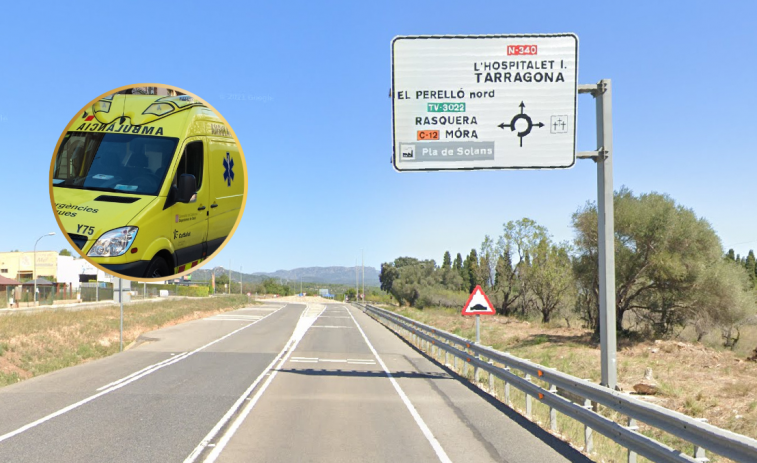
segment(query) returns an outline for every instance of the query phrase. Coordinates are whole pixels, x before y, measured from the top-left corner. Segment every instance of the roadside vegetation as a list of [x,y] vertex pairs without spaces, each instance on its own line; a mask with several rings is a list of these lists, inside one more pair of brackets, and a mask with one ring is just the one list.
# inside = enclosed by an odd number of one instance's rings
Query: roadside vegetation
[[[615,193],[616,326],[618,335],[618,384],[624,391],[632,391],[650,368],[659,392],[646,400],[757,439],[757,273],[753,251],[744,257],[726,251],[709,223],[668,196],[655,193],[637,195],[625,188]],[[466,255],[445,253],[441,263],[404,256],[381,265],[381,289],[394,300],[388,306],[400,314],[474,340],[474,320],[459,313],[476,284],[484,288],[498,315],[482,318],[481,343],[575,376],[599,382],[600,374],[596,204],[588,203],[573,214],[572,225],[576,236],[572,242],[555,243],[546,228],[527,218],[505,223],[500,237],[485,236],[479,249],[473,249]],[[625,453],[617,445],[595,433],[595,454],[605,461],[625,461]],[[563,418],[559,433],[580,448],[583,441],[582,426]],[[641,431],[667,444],[693,454],[692,448],[641,424]],[[547,411],[536,409],[534,419],[548,424]],[[523,398],[513,393],[513,407],[524,410]]]
[[[39,375],[117,353],[120,347],[119,340],[120,307],[114,306],[75,311],[58,310],[30,313],[19,313],[0,316],[0,387]],[[128,348],[141,334],[157,329],[235,309],[251,304],[246,296],[229,296],[198,299],[179,299],[139,302],[124,304],[124,347]]]
[[[757,325],[757,273],[753,251],[743,258],[723,251],[720,240],[708,222],[666,195],[654,193],[635,195],[625,187],[615,194],[616,321],[619,337],[631,340],[673,339],[693,336],[696,341],[719,339],[718,343],[727,349],[750,352],[757,347],[741,337],[744,330]],[[440,267],[435,261],[403,256],[382,265],[380,276],[381,288],[399,304],[422,309],[429,306],[461,307],[477,284],[483,288],[499,314],[526,320],[537,318],[547,324],[561,319],[568,327],[579,326],[591,330],[596,338],[599,331],[597,240],[597,214],[595,204],[589,203],[573,214],[574,242],[554,243],[546,228],[527,218],[504,224],[502,235],[497,238],[485,236],[479,250],[473,248],[464,258],[459,252],[453,260],[449,251],[444,254]]]

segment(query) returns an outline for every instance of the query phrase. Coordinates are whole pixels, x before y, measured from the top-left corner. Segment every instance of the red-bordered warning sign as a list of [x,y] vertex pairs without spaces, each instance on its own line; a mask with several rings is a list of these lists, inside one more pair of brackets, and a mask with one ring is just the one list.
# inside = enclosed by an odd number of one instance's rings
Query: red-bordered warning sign
[[462,311],[462,315],[493,315],[496,313],[494,307],[485,294],[480,285],[477,285],[471,294]]

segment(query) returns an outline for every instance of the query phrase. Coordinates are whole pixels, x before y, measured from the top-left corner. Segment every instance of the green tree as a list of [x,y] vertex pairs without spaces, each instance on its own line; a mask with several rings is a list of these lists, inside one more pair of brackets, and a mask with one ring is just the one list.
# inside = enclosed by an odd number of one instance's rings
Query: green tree
[[464,289],[467,290],[470,283],[469,260],[469,256],[466,256],[462,262],[459,272],[462,279],[464,283]]
[[450,251],[445,251],[443,258],[442,268],[443,270],[447,270],[451,269],[451,256],[449,252]]
[[440,282],[436,273],[436,265],[434,260],[427,260],[421,261],[415,258],[407,257],[401,257],[396,259],[393,263],[388,263],[382,264],[382,270],[379,277],[382,289],[389,293],[401,304],[407,302],[413,307],[420,297],[422,290],[435,286]]
[[534,248],[528,275],[528,285],[536,302],[535,306],[542,316],[542,322],[547,323],[557,314],[569,307],[574,298],[575,284],[569,252],[569,248],[567,244],[554,245],[549,239],[544,239]]
[[223,273],[215,278],[216,288],[222,287],[229,283],[229,277],[227,273]]
[[749,279],[750,283],[754,286],[755,278],[756,274],[755,257],[753,250],[749,250],[749,252],[746,258],[745,265]]
[[492,302],[495,304],[497,313],[508,316],[512,315],[519,294],[517,288],[518,285],[517,276],[513,269],[509,251],[505,250],[504,254],[498,256],[495,272],[495,277],[492,295],[496,302]]
[[469,292],[472,292],[479,283],[480,285],[479,264],[477,252],[474,247],[471,251],[467,258],[467,272],[469,284]]
[[454,261],[453,266],[452,268],[460,273],[463,265],[463,261],[462,257],[460,253],[457,253],[456,257]]
[[698,297],[691,304],[691,318],[699,340],[706,334],[715,328],[719,330],[725,347],[733,349],[739,341],[740,335],[740,327],[750,322],[757,312],[757,306],[754,293],[751,289],[751,283],[743,269],[738,263],[731,261],[722,261],[715,264],[703,277],[699,283]]
[[736,258],[735,253],[733,249],[729,249],[728,253],[726,254],[726,258],[732,261],[736,261]]
[[[693,211],[677,204],[667,195],[652,193],[636,196],[626,187],[614,194],[615,216],[616,310],[616,329],[622,330],[625,314],[631,310],[658,335],[669,334],[674,327],[694,319],[698,306],[697,301],[703,297],[702,283],[722,260],[723,253],[719,239],[706,219],[697,218]],[[577,264],[574,268],[583,275],[578,275],[580,303],[589,305],[583,309],[590,313],[587,318],[596,322],[598,310],[597,305],[597,216],[595,204],[589,203],[574,214],[572,222],[576,232]]]
[[70,256],[72,255],[70,251],[68,249],[64,248],[59,253],[60,256]]
[[548,237],[547,230],[528,217],[515,221],[509,221],[503,225],[503,234],[499,237],[493,254],[496,256],[494,287],[492,293],[496,301],[495,303],[497,312],[508,316],[513,314],[516,307],[520,305],[523,314],[529,305],[525,278],[527,273],[529,252],[540,242]]
[[399,276],[399,272],[393,263],[382,263],[380,274],[379,273],[380,289],[388,293],[391,293],[394,280]]
[[486,234],[484,240],[482,243],[481,247],[477,277],[478,282],[486,292],[493,286],[496,267],[497,259],[496,243]]

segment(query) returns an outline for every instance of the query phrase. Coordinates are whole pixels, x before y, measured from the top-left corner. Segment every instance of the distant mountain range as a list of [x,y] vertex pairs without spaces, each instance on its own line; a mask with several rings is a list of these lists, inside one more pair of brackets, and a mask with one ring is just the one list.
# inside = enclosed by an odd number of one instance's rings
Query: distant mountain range
[[[264,272],[242,273],[245,281],[258,282],[268,278],[272,278],[291,281],[299,281],[315,283],[338,284],[355,285],[355,267],[335,267],[311,267],[288,270],[280,270],[268,273]],[[192,273],[194,281],[209,281],[213,272],[216,276],[227,273],[230,269],[219,266],[211,269],[199,269]],[[380,286],[378,270],[372,267],[365,267],[365,286]],[[240,273],[232,269],[231,274],[232,280],[238,280]],[[363,281],[362,268],[358,267],[360,285]]]

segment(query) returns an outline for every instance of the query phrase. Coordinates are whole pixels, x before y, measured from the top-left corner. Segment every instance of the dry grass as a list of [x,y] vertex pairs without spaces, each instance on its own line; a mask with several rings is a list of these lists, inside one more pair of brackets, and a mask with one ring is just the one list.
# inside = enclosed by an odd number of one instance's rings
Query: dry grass
[[[618,362],[618,383],[624,391],[633,391],[633,385],[643,378],[646,368],[651,368],[660,388],[659,394],[646,400],[694,417],[707,419],[708,423],[757,439],[757,363],[746,361],[744,355],[699,344],[677,341],[656,341],[634,342],[619,339],[617,358]],[[601,375],[599,347],[591,338],[591,332],[585,329],[526,322],[500,316],[482,317],[481,340],[484,344],[563,372],[598,383]],[[462,317],[457,310],[395,308],[398,313],[470,339],[475,339],[475,321],[473,317]],[[626,453],[618,445],[594,432],[594,457],[607,461],[625,461]],[[558,433],[580,450],[583,446],[583,426],[562,416],[558,421]],[[694,449],[690,445],[642,424],[641,432],[693,456]],[[534,399],[532,419],[549,429],[549,409]],[[514,408],[525,414],[525,395],[511,387],[511,401]],[[626,425],[626,419],[608,410],[601,410],[602,414]],[[499,399],[505,397],[501,383],[496,388]],[[708,454],[712,461],[728,461]],[[482,380],[488,389],[488,378],[482,373]]]
[[[59,310],[26,314],[12,314],[0,317],[0,387],[35,376],[113,354],[119,351],[119,336],[120,310],[117,306],[76,311]],[[156,302],[136,302],[124,306],[124,345],[128,346],[142,333],[238,308],[248,304],[246,297],[240,296],[181,299]]]

